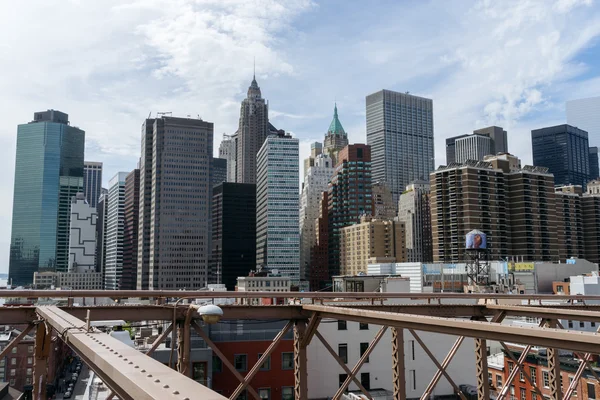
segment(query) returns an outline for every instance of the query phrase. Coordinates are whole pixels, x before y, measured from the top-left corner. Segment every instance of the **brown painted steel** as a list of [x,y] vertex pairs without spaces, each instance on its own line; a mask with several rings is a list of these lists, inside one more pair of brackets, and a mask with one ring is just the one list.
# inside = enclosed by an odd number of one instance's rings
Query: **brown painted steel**
[[587,321],[600,322],[600,311],[589,311],[580,309],[556,308],[533,306],[519,306],[497,305],[488,305],[487,308],[493,310],[501,310],[510,316],[520,316],[538,318],[545,318],[562,319],[582,321]]

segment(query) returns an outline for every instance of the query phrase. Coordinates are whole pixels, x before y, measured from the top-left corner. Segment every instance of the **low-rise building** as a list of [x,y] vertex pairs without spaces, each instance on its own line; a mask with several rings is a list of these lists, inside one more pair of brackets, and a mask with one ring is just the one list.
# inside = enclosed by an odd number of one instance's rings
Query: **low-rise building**
[[34,273],[34,287],[38,289],[43,289],[58,288],[76,290],[103,290],[103,279],[101,273],[90,270],[79,272],[38,272]]

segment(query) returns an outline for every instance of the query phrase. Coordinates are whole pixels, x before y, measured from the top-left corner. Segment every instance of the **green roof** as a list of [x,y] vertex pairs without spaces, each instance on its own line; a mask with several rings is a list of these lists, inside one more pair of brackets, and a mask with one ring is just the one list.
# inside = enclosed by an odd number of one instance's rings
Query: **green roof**
[[337,104],[335,104],[334,109],[334,114],[333,119],[328,130],[328,134],[334,134],[339,135],[346,136],[346,132],[344,130],[340,121],[339,121],[337,108]]

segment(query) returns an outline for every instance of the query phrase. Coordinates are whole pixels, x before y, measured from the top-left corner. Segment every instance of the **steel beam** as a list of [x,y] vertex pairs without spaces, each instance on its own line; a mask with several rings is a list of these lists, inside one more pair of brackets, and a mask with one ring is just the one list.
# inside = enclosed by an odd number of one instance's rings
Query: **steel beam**
[[322,318],[329,318],[354,321],[379,325],[385,325],[452,335],[491,340],[502,341],[558,348],[574,351],[600,353],[600,336],[592,333],[567,331],[551,328],[538,328],[503,325],[496,323],[424,316],[383,312],[357,309],[305,304],[303,308],[308,311],[321,313]]
[[400,328],[391,327],[392,337],[392,369],[394,400],[406,400],[406,390],[405,367],[404,336],[404,330]]
[[313,337],[319,326],[321,321],[321,317],[317,313],[313,313],[313,314],[306,329],[305,335],[303,340],[301,344],[300,345],[305,348],[309,345]]
[[33,376],[33,400],[45,400],[46,396],[47,368],[48,370],[48,358],[50,353],[52,336],[50,330],[44,323],[39,323],[37,327],[35,340]]
[[[506,353],[516,366],[517,370],[515,373],[515,377],[517,373],[522,372],[524,377],[534,389],[541,399],[543,399],[543,394],[537,385],[538,384],[534,384],[529,372],[525,369],[523,363],[516,359],[512,352],[504,342],[499,342],[504,349]],[[529,352],[530,346],[524,349],[527,350],[527,354]],[[512,380],[510,382],[512,385]],[[514,376],[513,379],[514,381]]]
[[120,341],[104,333],[95,331],[88,332],[84,328],[85,322],[76,318],[54,306],[36,308],[38,315],[49,325],[56,330],[65,342],[69,344],[85,362],[122,400],[145,399],[170,399],[177,400],[197,398],[216,400],[225,400],[224,397],[202,385],[170,369],[161,363],[132,348]]
[[35,325],[30,323],[17,337],[7,344],[5,348],[0,352],[0,360],[5,358],[11,351],[13,347],[19,343],[34,327]]
[[556,308],[533,306],[518,306],[496,305],[487,305],[487,308],[493,310],[501,310],[510,316],[519,316],[536,318],[559,319],[599,322],[600,324],[600,311],[590,311],[578,309],[573,309],[568,306],[563,308]]
[[488,358],[486,341],[482,339],[475,339],[476,370],[477,380],[478,399],[489,399],[490,389],[489,391],[488,369],[487,356]]
[[[426,346],[424,342],[422,342],[420,338],[415,338],[438,367],[438,369],[427,387],[421,397],[421,400],[425,400],[429,398],[440,379],[444,375],[453,386],[457,389],[459,388],[453,383],[447,374],[446,369],[448,366],[464,340],[464,336],[458,337],[443,361],[441,365],[433,358],[432,359],[433,355]],[[412,330],[411,334],[415,332]]]
[[146,355],[150,356],[158,347],[165,339],[169,334],[173,328],[173,324],[170,324],[166,330],[154,341],[150,349],[146,351]]
[[308,387],[307,360],[306,347],[301,347],[305,339],[306,323],[304,320],[296,320],[294,324],[294,375],[295,383],[294,390],[296,399],[308,399]]

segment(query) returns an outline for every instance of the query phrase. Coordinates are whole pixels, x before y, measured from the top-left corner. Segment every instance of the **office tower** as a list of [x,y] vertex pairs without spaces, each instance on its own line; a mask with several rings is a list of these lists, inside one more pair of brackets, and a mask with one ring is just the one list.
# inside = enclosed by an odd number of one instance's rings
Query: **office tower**
[[532,140],[533,160],[534,166],[540,166],[547,167],[554,176],[554,181],[556,186],[571,185],[581,185],[584,190],[589,179],[589,151],[588,136],[587,132],[569,125],[564,124],[556,126],[532,130]]
[[212,199],[211,174],[213,147],[213,124],[199,119],[181,118],[164,116],[154,119],[147,119],[142,126],[142,141],[140,163],[140,227],[138,231],[138,288],[161,289],[199,289],[205,287],[210,249],[210,208]]
[[566,106],[567,124],[578,128],[588,132],[588,138],[591,145],[596,146],[600,145],[600,96],[596,97],[582,99],[578,99],[566,102]]
[[329,182],[334,170],[331,157],[324,154],[316,154],[313,159],[312,166],[309,166],[306,172],[302,189],[300,201],[300,273],[301,279],[308,279],[309,272],[311,264],[311,250],[316,243],[316,221],[319,216],[319,208],[323,192],[327,191]]
[[106,251],[104,265],[104,286],[106,290],[119,290],[123,271],[124,222],[125,181],[127,176],[127,172],[119,172],[109,181],[108,198],[106,233]]
[[340,273],[340,230],[344,227],[358,223],[362,215],[372,215],[373,210],[371,170],[371,146],[363,144],[353,144],[347,146],[338,153],[338,162],[336,166],[329,186],[328,205],[329,261],[328,270],[329,274],[328,279]]
[[504,178],[502,171],[495,168],[488,162],[470,160],[462,164],[454,164],[450,166],[442,166],[430,174],[431,195],[431,221],[433,261],[447,263],[462,262],[466,260],[464,239],[467,233],[475,229],[482,231],[487,235],[487,242],[491,260],[508,255],[510,246],[509,239],[510,228],[506,222],[506,204]]
[[491,150],[493,155],[500,153],[508,153],[508,142],[507,133],[502,127],[494,126],[478,129],[473,131],[473,134],[485,136],[491,138]]
[[68,114],[53,110],[42,112],[35,112],[33,122],[18,125],[15,173],[9,271],[9,278],[14,285],[25,285],[33,283],[33,274],[37,271],[67,271],[68,260],[69,224],[71,199],[82,190],[85,134],[83,130],[69,125]]
[[572,257],[577,258],[584,258],[584,236],[582,201],[582,190],[581,186],[570,185],[555,188],[556,208],[556,216],[557,224],[554,229],[557,233],[557,241],[559,253],[558,258],[563,262],[567,259]]
[[256,212],[256,265],[265,266],[269,271],[277,270],[281,275],[290,277],[295,283],[299,283],[300,278],[299,263],[300,240],[299,221],[299,141],[288,134],[280,133],[268,137],[259,151],[257,159]]
[[79,193],[72,198],[70,224],[69,257],[68,272],[73,272],[82,273],[95,271],[96,232],[97,216],[96,208],[88,204],[84,193]]
[[225,182],[236,182],[236,168],[237,140],[238,134],[231,135],[223,134],[223,139],[220,144],[219,149],[219,158],[226,159],[226,167],[227,173]]
[[396,217],[397,213],[397,208],[393,201],[393,196],[389,188],[386,183],[382,181],[372,183],[373,214],[373,216],[380,219],[392,219]]
[[102,162],[84,161],[83,190],[83,192],[90,206],[97,207],[98,200],[100,196],[102,187],[102,176],[103,164]]
[[372,158],[372,175],[373,181],[386,181],[394,197],[394,204],[398,201],[400,195],[407,185],[417,179],[426,179],[434,167],[434,143],[433,110],[432,100],[408,94],[382,90],[366,97],[366,111],[367,143],[371,146]]
[[227,182],[227,159],[221,158],[213,158],[212,167],[212,184],[211,184],[213,188],[218,185],[224,182]]
[[462,135],[445,139],[446,147],[446,164],[449,165],[454,162],[456,162],[456,140],[470,136],[471,135],[465,134],[463,135]]
[[325,136],[323,150],[324,154],[329,155],[332,159],[333,163],[337,164],[337,153],[349,144],[347,135],[339,119],[338,115],[337,104],[334,104],[334,113],[332,121]]
[[582,197],[583,226],[584,250],[585,259],[595,263],[600,263],[600,180],[593,180],[587,184],[587,192]]
[[236,182],[255,184],[257,171],[257,154],[264,142],[270,130],[268,115],[268,105],[265,99],[261,95],[261,91],[254,76],[247,93],[247,98],[242,101],[239,122],[239,127],[237,132],[236,175]]
[[324,191],[321,195],[319,205],[319,215],[315,223],[315,243],[311,250],[311,261],[308,272],[310,291],[316,291],[325,290],[332,287],[329,268],[329,213],[328,209],[329,205],[329,193]]
[[123,210],[124,214],[123,227],[123,263],[121,277],[119,287],[122,290],[135,290],[137,285],[137,264],[138,249],[139,209],[140,179],[140,169],[135,169],[126,175],[125,179],[124,194],[124,206]]
[[340,230],[341,235],[340,242],[340,266],[342,275],[350,275],[367,274],[367,267],[369,263],[397,263],[406,261],[405,230],[404,222],[377,219],[370,216],[362,216],[358,224],[345,227]]
[[503,128],[495,126],[474,130],[472,134],[461,135],[446,139],[446,153],[447,165],[453,162],[462,163],[467,160],[475,160],[479,161],[484,160],[485,156],[508,152],[508,144],[507,133]]
[[97,210],[96,237],[96,266],[95,271],[104,274],[104,264],[106,252],[106,232],[108,212],[108,190],[102,187],[96,210]]
[[600,171],[598,153],[598,147],[594,146],[589,148],[589,179],[595,179],[600,177]]
[[306,179],[306,176],[310,167],[314,166],[314,163],[317,156],[323,153],[323,147],[322,143],[317,142],[313,142],[312,144],[311,142],[311,153],[309,157],[304,160],[304,179]]
[[250,184],[224,182],[213,188],[212,217],[211,266],[210,283],[226,284],[227,290],[235,290],[237,278],[241,276],[248,276],[249,272],[256,268],[256,185]]
[[400,196],[398,208],[398,220],[405,223],[407,258],[408,262],[433,262],[432,247],[431,216],[430,211],[430,184],[428,181],[418,180],[405,187],[407,188]]

